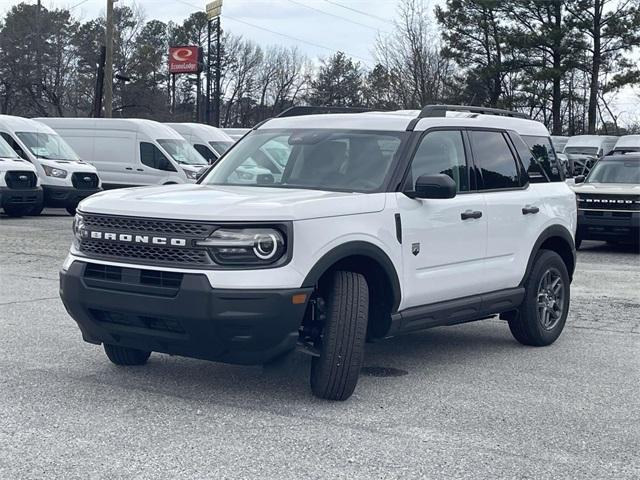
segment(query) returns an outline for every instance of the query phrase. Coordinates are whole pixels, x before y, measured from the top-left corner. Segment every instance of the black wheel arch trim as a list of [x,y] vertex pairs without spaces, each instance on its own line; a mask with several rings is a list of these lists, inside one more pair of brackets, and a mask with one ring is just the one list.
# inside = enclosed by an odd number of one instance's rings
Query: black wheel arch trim
[[399,278],[395,267],[392,261],[384,251],[379,247],[371,243],[364,241],[350,241],[334,248],[328,252],[317,261],[305,278],[302,284],[303,288],[310,287],[314,287],[323,275],[335,264],[341,260],[353,256],[360,256],[367,257],[377,262],[382,268],[390,281],[393,292],[393,299],[392,312],[396,312],[400,304],[401,296],[401,288]]
[[570,280],[572,280],[576,262],[576,251],[574,239],[569,230],[563,226],[559,225],[553,225],[548,227],[540,234],[533,247],[528,261],[525,273],[519,285],[522,286],[528,277],[533,267],[534,260],[543,243],[548,240],[555,237],[564,241],[570,249],[572,257],[572,264],[568,266],[568,272]]

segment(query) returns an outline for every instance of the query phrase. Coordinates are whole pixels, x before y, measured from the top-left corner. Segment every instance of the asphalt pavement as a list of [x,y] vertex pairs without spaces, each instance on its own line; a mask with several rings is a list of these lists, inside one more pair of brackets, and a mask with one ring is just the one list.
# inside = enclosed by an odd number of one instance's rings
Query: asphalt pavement
[[109,362],[100,347],[85,343],[58,298],[58,272],[71,240],[71,218],[64,211],[47,210],[42,217],[15,219],[0,216],[0,479],[60,478],[275,479],[416,479],[420,478],[597,479],[640,479],[640,255],[631,248],[584,241],[578,260],[567,327],[556,344],[545,348],[522,347],[512,338],[505,322],[492,320],[434,329],[367,345],[364,373],[351,400],[338,404],[312,398],[308,385],[309,358],[296,352],[274,366],[234,366],[154,354],[146,367],[117,367]]

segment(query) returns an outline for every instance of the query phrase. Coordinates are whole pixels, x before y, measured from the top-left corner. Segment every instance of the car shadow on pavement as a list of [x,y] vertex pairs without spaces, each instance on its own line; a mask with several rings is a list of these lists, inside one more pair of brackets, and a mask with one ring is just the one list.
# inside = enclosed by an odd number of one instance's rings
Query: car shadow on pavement
[[[222,403],[232,405],[240,401],[245,406],[255,406],[282,402],[286,404],[305,403],[318,400],[312,397],[309,388],[309,372],[312,358],[300,352],[294,352],[265,366],[237,366],[158,354],[153,354],[145,367],[119,367],[112,365],[104,358],[101,365],[95,364],[96,370],[90,381],[127,389],[143,390],[151,393],[183,398],[196,401]],[[364,366],[363,377],[375,377],[368,380],[375,383],[375,389],[396,388],[398,382],[404,382],[410,387],[414,381],[412,375],[440,375],[450,367],[453,358],[457,364],[468,362],[470,366],[477,363],[478,358],[494,358],[496,362],[507,362],[515,350],[524,348],[511,338],[506,322],[490,321],[481,327],[471,324],[452,327],[443,327],[401,336],[376,343],[367,344]]]

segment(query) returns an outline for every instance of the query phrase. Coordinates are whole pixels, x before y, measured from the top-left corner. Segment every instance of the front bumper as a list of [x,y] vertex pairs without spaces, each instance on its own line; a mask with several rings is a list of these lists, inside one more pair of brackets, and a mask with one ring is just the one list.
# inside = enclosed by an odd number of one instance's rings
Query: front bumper
[[620,211],[592,210],[578,209],[578,222],[577,237],[583,240],[614,240],[640,242],[640,212],[634,211]]
[[0,187],[0,208],[4,208],[6,206],[24,206],[26,207],[38,205],[43,201],[43,193],[42,188],[38,187],[32,188],[16,189],[5,187]]
[[44,197],[44,202],[46,206],[56,208],[76,207],[81,200],[101,191],[101,188],[91,189],[79,189],[72,187],[67,187],[43,185]]
[[[229,363],[248,364],[264,363],[294,348],[298,338],[298,329],[304,317],[311,288],[262,290],[256,289],[212,289],[206,275],[193,273],[183,274],[172,272],[108,266],[74,261],[67,271],[60,272],[60,295],[67,310],[77,323],[85,341],[96,344],[106,343],[145,350]],[[305,294],[304,301],[294,304],[293,295]]]

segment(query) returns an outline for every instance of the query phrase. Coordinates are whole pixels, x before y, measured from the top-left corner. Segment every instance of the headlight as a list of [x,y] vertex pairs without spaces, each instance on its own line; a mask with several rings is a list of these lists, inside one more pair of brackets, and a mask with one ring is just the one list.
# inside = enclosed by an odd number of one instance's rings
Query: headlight
[[73,223],[73,233],[75,238],[78,242],[82,240],[82,233],[84,229],[84,220],[83,218],[80,214],[76,213]]
[[182,170],[185,172],[187,178],[192,180],[196,180],[197,178],[197,172],[185,169]]
[[282,232],[274,228],[247,228],[243,229],[221,228],[212,233],[208,239],[196,242],[198,245],[207,247],[215,262],[221,265],[269,265],[275,263],[283,257],[286,251],[285,237]]
[[66,178],[67,174],[67,171],[62,169],[57,168],[48,166],[46,165],[42,165],[46,175],[51,177],[60,178]]

